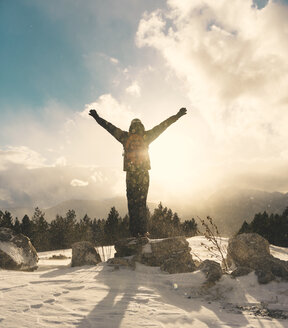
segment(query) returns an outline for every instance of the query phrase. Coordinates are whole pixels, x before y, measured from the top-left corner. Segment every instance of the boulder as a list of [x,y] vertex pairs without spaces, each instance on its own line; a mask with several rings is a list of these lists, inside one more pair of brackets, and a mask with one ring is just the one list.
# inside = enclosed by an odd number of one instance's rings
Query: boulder
[[253,261],[250,266],[250,267],[254,269],[256,274],[258,278],[258,282],[264,284],[276,279],[276,278],[280,278],[284,280],[288,280],[288,261],[284,261],[274,257],[271,255]]
[[130,238],[118,241],[115,245],[116,252],[115,257],[123,257],[132,256],[132,263],[136,261],[149,266],[159,266],[161,270],[169,273],[192,272],[196,268],[191,255],[189,245],[185,237],[175,237],[153,240],[151,240],[146,237],[141,237],[139,238]]
[[206,278],[206,282],[213,283],[214,283],[219,280],[222,276],[222,269],[219,263],[215,261],[209,260],[204,260],[200,265],[198,268],[200,270],[204,273]]
[[242,276],[247,275],[253,271],[253,269],[249,267],[239,266],[241,267],[237,267],[231,274],[231,277],[234,278]]
[[15,233],[12,229],[2,227],[0,230],[0,267],[3,269],[11,270],[32,271],[37,269],[38,255],[29,238],[21,234]]
[[247,274],[252,271],[254,271],[258,278],[258,282],[262,284],[267,283],[277,278],[280,278],[284,280],[288,280],[288,261],[284,261],[274,257],[270,253],[269,244],[267,240],[255,233],[244,233],[231,238],[228,243],[227,256],[227,262],[230,267],[237,267],[232,273],[232,277],[243,275],[247,272]]
[[227,254],[227,260],[229,267],[233,266],[233,263],[237,267],[241,266],[245,266],[253,260],[254,260],[268,256],[270,256],[269,242],[257,233],[244,233],[229,239],[228,243]]
[[72,257],[71,266],[73,267],[77,266],[92,265],[96,265],[101,262],[101,258],[99,254],[97,252],[93,244],[87,241],[80,241],[82,242],[77,242],[72,245]]
[[169,273],[178,273],[191,272],[195,271],[196,267],[193,261],[191,253],[190,254],[191,249],[185,237],[171,237],[163,239],[156,240],[152,240],[143,248],[142,255],[140,259],[141,263],[152,266],[160,266],[160,269]]
[[108,259],[107,263],[109,267],[110,266],[114,267],[115,270],[118,270],[121,266],[122,268],[124,267],[129,268],[134,270],[136,266],[135,262],[133,258],[133,256],[129,256],[131,257],[116,257]]
[[147,244],[150,240],[146,237],[140,237],[138,238],[134,237],[130,237],[132,238],[123,239],[116,241],[114,246],[116,251],[115,256],[116,257],[125,257],[133,255],[141,254],[143,246]]
[[262,270],[256,270],[255,273],[257,277],[259,284],[266,284],[276,279],[276,276],[269,270],[266,271]]
[[164,261],[164,262],[160,267],[161,270],[167,272],[171,274],[180,273],[192,272],[195,271],[196,267],[192,259],[192,255],[185,252],[181,252],[183,253],[173,254],[165,260]]

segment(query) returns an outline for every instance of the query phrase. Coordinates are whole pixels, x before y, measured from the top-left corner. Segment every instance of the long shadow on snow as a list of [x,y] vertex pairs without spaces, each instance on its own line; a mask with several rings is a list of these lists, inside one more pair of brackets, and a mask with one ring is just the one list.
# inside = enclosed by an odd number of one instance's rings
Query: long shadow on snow
[[80,321],[77,327],[82,328],[95,327],[99,328],[103,327],[115,328],[120,327],[123,318],[127,310],[129,305],[134,299],[137,293],[138,285],[137,281],[134,281],[131,289],[131,281],[129,278],[130,274],[130,270],[123,270],[116,271],[106,265],[104,265],[102,270],[97,275],[95,278],[97,282],[104,283],[108,288],[108,293],[95,307],[87,316]]
[[[175,322],[175,327],[178,327],[181,320],[193,312],[199,312],[203,307],[216,314],[220,322],[219,324],[210,318],[212,316],[201,316],[201,320],[209,327],[220,328],[225,324],[241,327],[245,327],[249,323],[243,314],[237,314],[233,319],[229,313],[222,311],[219,302],[209,302],[200,297],[191,299],[182,295],[178,295],[173,289],[169,279],[169,275],[162,273],[156,268],[154,272],[148,271],[146,273],[141,270],[131,271],[128,269],[122,269],[115,271],[104,264],[103,269],[95,278],[97,282],[104,283],[108,288],[108,293],[95,307],[86,317],[81,320],[77,326],[79,328],[107,328],[120,328],[124,316],[128,321],[128,326],[125,321],[125,327],[144,327],[154,323],[162,324]],[[181,311],[175,313],[175,309],[185,310],[186,314]],[[194,319],[189,317],[190,325]],[[173,309],[168,307],[173,305]],[[163,303],[165,308],[163,310]]]

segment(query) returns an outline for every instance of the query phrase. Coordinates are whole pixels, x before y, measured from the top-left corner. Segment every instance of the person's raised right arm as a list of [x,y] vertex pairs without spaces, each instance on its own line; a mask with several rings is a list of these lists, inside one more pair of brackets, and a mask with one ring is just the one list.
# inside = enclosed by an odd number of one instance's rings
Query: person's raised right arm
[[91,109],[93,110],[90,110],[89,115],[93,117],[99,125],[103,127],[105,129],[114,137],[120,142],[123,143],[123,138],[126,136],[124,135],[128,132],[123,131],[119,128],[115,126],[111,123],[107,121],[99,116],[95,109]]
[[181,108],[176,115],[174,115],[165,120],[161,123],[150,130],[146,132],[148,143],[150,143],[154,140],[162,133],[172,124],[178,120],[182,116],[187,114],[187,112],[186,108]]

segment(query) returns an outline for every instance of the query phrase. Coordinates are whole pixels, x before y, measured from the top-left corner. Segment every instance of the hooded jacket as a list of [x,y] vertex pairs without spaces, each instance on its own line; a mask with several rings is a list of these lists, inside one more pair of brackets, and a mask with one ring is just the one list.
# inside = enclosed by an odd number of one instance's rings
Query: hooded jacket
[[99,116],[94,117],[98,124],[102,126],[105,129],[123,145],[124,150],[123,152],[124,160],[123,171],[147,170],[151,170],[149,154],[148,151],[150,143],[153,141],[173,123],[177,121],[180,116],[176,114],[163,121],[163,122],[151,129],[152,130],[145,131],[144,127],[141,121],[137,119],[132,120],[129,131],[124,131],[110,123]]

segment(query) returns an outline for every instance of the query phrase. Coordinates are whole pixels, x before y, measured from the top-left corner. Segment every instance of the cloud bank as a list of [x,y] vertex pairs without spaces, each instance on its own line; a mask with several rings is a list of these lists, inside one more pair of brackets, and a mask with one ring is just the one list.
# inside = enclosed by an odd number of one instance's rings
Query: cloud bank
[[140,22],[137,34],[137,43],[139,47],[148,47],[156,49],[161,55],[169,69],[174,72],[181,81],[185,81],[188,96],[194,108],[198,110],[207,124],[208,132],[212,134],[211,161],[212,165],[219,166],[229,174],[229,169],[234,165],[231,174],[243,173],[240,166],[245,165],[244,172],[250,167],[250,174],[255,173],[256,167],[265,166],[265,172],[278,168],[280,162],[287,164],[287,133],[288,113],[287,109],[288,65],[286,58],[288,47],[288,25],[287,21],[288,7],[278,2],[269,2],[261,11],[248,0],[222,1],[204,0],[192,1],[168,0],[168,9],[147,13]]

